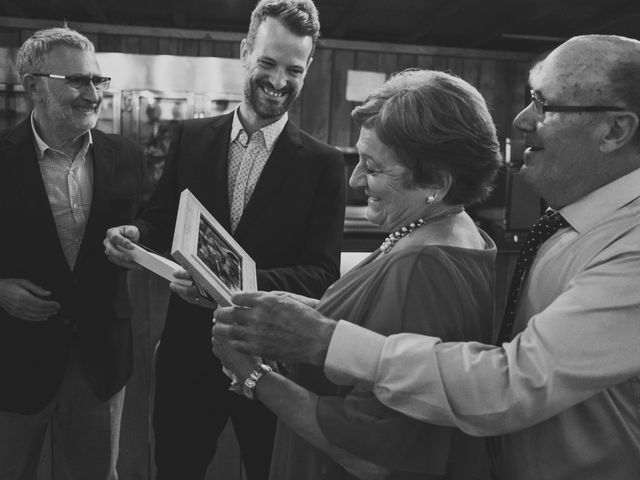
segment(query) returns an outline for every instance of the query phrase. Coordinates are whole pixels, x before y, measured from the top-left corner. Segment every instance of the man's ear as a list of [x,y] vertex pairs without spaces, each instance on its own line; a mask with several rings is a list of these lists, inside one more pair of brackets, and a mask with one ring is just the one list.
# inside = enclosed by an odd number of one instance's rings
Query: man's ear
[[30,96],[32,100],[37,100],[41,94],[42,85],[35,76],[29,74],[25,74],[22,78],[21,82],[25,92]]
[[240,59],[243,65],[244,65],[246,61],[249,54],[249,48],[246,37],[241,41],[240,48]]
[[600,151],[604,153],[610,153],[622,147],[631,141],[638,130],[640,122],[637,114],[630,111],[614,112],[610,113],[611,118],[608,129],[604,135],[600,145]]

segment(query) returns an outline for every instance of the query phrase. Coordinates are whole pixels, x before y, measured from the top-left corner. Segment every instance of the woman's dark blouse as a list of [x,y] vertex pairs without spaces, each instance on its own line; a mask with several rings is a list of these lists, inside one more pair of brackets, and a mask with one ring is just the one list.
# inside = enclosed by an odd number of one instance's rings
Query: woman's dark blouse
[[[483,231],[486,249],[478,250],[446,246],[420,246],[394,251],[374,261],[378,254],[374,253],[332,285],[321,299],[317,309],[329,318],[344,319],[385,335],[406,332],[438,337],[445,341],[475,341],[490,343],[492,339],[493,314],[495,245]],[[320,368],[302,364],[291,367],[290,379],[319,395],[316,418],[329,442],[362,458],[393,470],[390,479],[443,479],[460,480],[488,478],[488,465],[483,439],[472,438],[453,428],[426,424],[405,416],[382,405],[371,392],[359,387],[339,387],[328,381]],[[283,423],[279,421],[270,478],[275,480],[355,479],[326,455],[300,438]]]

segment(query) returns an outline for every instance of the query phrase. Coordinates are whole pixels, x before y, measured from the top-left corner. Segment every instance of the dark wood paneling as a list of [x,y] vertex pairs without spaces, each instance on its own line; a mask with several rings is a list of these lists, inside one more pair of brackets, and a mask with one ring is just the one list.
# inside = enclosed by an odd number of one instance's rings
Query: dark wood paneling
[[178,45],[178,54],[186,56],[198,56],[198,39],[180,39]]
[[400,71],[404,70],[408,68],[415,68],[417,64],[417,56],[413,54],[397,54],[397,60],[396,71]]
[[333,58],[333,52],[329,50],[318,49],[315,53],[314,60],[308,73],[303,92],[303,106],[301,114],[301,127],[310,134],[318,138],[326,139],[329,135],[329,124],[331,103],[332,81],[332,76],[331,69]]
[[199,40],[198,43],[199,56],[210,57],[217,56],[214,55],[215,43],[209,40]]
[[473,85],[474,87],[478,88],[480,75],[480,60],[473,58],[465,58],[463,68],[461,74],[462,78]]
[[224,58],[239,58],[239,46],[238,44],[237,49],[238,54],[234,48],[236,42],[222,42],[218,41],[213,43],[213,56]]
[[462,77],[464,70],[464,59],[460,57],[449,57],[447,64],[447,71],[457,76]]
[[387,78],[393,73],[397,71],[398,59],[398,55],[393,53],[380,53],[378,57],[378,63],[376,71],[386,73]]
[[495,104],[495,84],[497,72],[497,61],[484,59],[481,62],[480,78],[479,80],[478,89],[485,99],[490,108],[493,116],[494,114],[495,116],[496,108],[501,108]]
[[139,54],[141,49],[141,37],[137,36],[123,36],[122,39],[122,52],[125,53]]
[[501,145],[504,145],[505,138],[510,136],[512,122],[515,114],[512,112],[510,107],[513,103],[512,97],[513,91],[510,87],[515,78],[515,65],[509,62],[498,61],[496,67],[496,72],[493,84],[491,88],[494,93],[494,106],[493,115]]
[[158,43],[158,53],[168,55],[179,55],[179,39],[175,38],[159,38]]
[[141,37],[140,46],[140,53],[147,55],[153,55],[158,54],[158,38],[145,36],[146,37]]
[[330,133],[329,142],[335,145],[342,146],[348,146],[353,145],[351,138],[352,123],[350,113],[354,105],[345,99],[346,89],[347,71],[354,68],[355,54],[353,51],[343,50],[334,52],[333,59],[331,101],[331,116],[329,129]]
[[290,107],[288,112],[289,120],[295,124],[295,125],[299,126],[301,125],[302,111],[303,100],[304,101],[302,93],[293,103]]
[[123,38],[122,36],[105,34],[99,34],[98,44],[96,46],[97,50],[101,52],[122,52],[122,44]]
[[0,47],[12,47],[16,48],[20,45],[21,41],[21,33],[20,29],[14,28],[0,28]]

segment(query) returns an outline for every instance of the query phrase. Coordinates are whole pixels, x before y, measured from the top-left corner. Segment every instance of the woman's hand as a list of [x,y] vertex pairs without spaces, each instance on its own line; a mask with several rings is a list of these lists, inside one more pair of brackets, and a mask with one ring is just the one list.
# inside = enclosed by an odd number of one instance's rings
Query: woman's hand
[[218,357],[223,365],[229,370],[234,373],[237,379],[241,385],[244,381],[251,373],[257,364],[261,363],[261,359],[252,355],[241,353],[235,350],[226,342],[224,338],[218,339],[214,336],[215,320],[212,329],[212,335],[211,340],[213,353]]

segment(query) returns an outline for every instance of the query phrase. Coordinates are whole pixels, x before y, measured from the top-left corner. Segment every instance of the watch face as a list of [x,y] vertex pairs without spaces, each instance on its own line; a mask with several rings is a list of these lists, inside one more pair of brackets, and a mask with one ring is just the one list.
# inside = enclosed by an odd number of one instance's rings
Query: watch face
[[254,398],[254,390],[256,386],[256,381],[249,377],[245,381],[243,385],[243,393],[247,398],[252,399]]

